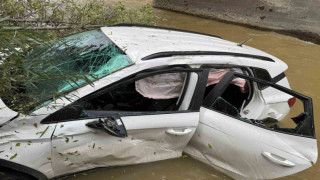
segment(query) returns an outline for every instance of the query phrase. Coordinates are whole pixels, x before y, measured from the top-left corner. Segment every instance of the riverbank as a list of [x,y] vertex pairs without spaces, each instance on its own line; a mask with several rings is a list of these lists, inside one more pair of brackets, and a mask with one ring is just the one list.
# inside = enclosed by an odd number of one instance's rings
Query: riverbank
[[162,9],[166,9],[212,19],[233,24],[240,25],[265,31],[273,31],[279,33],[296,37],[300,39],[318,44],[320,44],[320,2],[315,0],[306,1],[296,0],[244,0],[240,1],[236,0],[223,1],[217,0],[153,0],[154,7]]

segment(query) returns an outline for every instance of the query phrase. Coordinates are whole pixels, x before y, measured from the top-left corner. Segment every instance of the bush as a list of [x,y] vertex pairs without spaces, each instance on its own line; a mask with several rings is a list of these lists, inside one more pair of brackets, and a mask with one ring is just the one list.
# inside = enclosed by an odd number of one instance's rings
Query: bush
[[[26,57],[32,52],[33,48],[41,44],[45,44],[51,40],[70,34],[119,23],[136,23],[154,25],[157,18],[153,13],[151,5],[146,5],[138,9],[130,9],[119,3],[112,5],[105,4],[105,1],[85,0],[81,1],[69,0],[0,0],[0,30],[0,97],[6,104],[10,104],[13,110],[23,113],[27,113],[40,104],[30,97],[24,88],[26,84],[30,84],[47,79],[52,79],[52,74],[49,73],[37,74],[35,69],[29,69],[25,66],[26,62]],[[88,78],[92,74],[69,74],[59,74],[60,78],[67,82],[73,82],[74,78],[83,80],[92,83]],[[62,96],[57,92],[51,96],[55,99]],[[32,59],[35,63],[41,64],[43,60],[37,59]],[[50,62],[46,64],[50,67]]]

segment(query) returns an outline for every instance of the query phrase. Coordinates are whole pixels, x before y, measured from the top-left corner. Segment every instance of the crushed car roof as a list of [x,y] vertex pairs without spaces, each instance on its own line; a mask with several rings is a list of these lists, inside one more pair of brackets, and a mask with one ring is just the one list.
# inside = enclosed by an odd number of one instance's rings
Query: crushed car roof
[[146,26],[124,25],[114,26],[101,28],[104,33],[136,63],[142,60],[146,60],[152,58],[167,57],[171,55],[215,55],[221,53],[226,53],[226,55],[232,55],[236,56],[242,54],[247,55],[247,57],[254,56],[251,58],[262,59],[269,61],[278,61],[277,58],[259,50],[246,46],[237,46],[237,43],[231,42],[212,35],[212,36],[200,33],[194,33],[186,31],[178,31],[170,29]]

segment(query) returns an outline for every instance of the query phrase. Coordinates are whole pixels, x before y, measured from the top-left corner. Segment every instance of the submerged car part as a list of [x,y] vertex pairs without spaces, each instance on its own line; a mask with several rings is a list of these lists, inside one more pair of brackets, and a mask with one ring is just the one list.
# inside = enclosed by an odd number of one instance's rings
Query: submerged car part
[[[226,173],[231,176],[237,179],[271,179],[289,175],[308,168],[312,166],[317,160],[318,155],[317,150],[317,143],[315,136],[312,103],[311,98],[305,96],[283,87],[262,80],[247,76],[230,72],[215,87],[206,97],[200,110],[200,122],[196,132],[185,150],[186,153],[199,160]],[[282,92],[300,99],[303,103],[304,112],[292,119],[296,125],[291,128],[284,128],[276,124],[272,125],[268,125],[265,119],[256,120],[243,117],[232,105],[227,102],[220,100],[223,93],[234,77],[240,77],[258,83],[262,83],[270,88],[274,88]],[[279,117],[273,123],[281,122],[284,116]],[[222,103],[217,104],[217,100]]]

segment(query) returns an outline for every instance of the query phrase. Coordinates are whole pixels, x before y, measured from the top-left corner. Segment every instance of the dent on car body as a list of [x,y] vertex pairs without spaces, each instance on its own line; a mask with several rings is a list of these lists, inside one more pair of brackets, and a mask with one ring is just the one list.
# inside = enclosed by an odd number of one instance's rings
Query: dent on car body
[[[288,98],[295,97],[303,102],[303,113],[291,119],[297,124],[295,128],[287,127],[279,128],[277,124],[270,126],[261,121],[254,119],[243,119],[238,112],[232,110],[232,106],[221,100],[221,96],[234,77],[232,73],[228,73],[223,79],[210,93],[205,99],[203,105],[200,110],[200,122],[195,134],[185,150],[185,152],[209,165],[217,168],[237,179],[271,179],[289,175],[301,171],[310,167],[316,161],[318,156],[317,147],[317,141],[314,135],[313,117],[312,102],[311,98],[305,96],[286,88],[252,77],[240,74],[236,74],[236,76],[264,84],[270,86],[267,88],[274,88],[288,95],[284,104],[279,104],[278,109],[284,110],[281,113],[287,114],[287,108],[281,109],[281,106],[288,107]],[[275,121],[280,121],[284,117],[279,117]],[[259,106],[264,106],[261,102]]]
[[54,124],[39,124],[40,120],[46,116],[25,116],[21,115],[13,121],[0,128],[0,159],[6,160],[15,163],[34,169],[44,174],[50,178],[54,176],[51,165],[51,137],[56,125]]
[[[220,170],[237,179],[270,179],[279,177],[279,174],[286,176],[309,167],[317,160],[317,149],[314,142],[314,139],[308,139],[300,137],[293,137],[289,135],[281,133],[276,133],[270,134],[267,130],[254,126],[249,125],[249,123],[237,123],[236,120],[218,113],[212,113],[209,109],[202,108],[202,118],[193,137],[187,146],[184,152],[201,161]],[[296,169],[289,167],[278,165],[274,165],[270,162],[266,161],[264,156],[262,156],[262,152],[270,152],[290,160],[294,163]],[[222,125],[217,123],[218,121],[211,122],[208,119],[203,117],[215,116],[217,120],[222,119],[226,122]],[[246,132],[236,130],[245,128]],[[241,151],[247,153],[239,153],[240,148]],[[310,149],[314,149],[314,151],[309,151]]]
[[[138,119],[137,116],[132,116],[122,117],[128,136],[125,138],[113,136],[102,130],[86,126],[86,124],[99,119],[84,120],[58,123],[57,127],[54,133],[52,141],[52,166],[55,176],[65,175],[66,174],[85,170],[100,167],[118,166],[143,163],[173,158],[180,157],[185,146],[192,136],[198,124],[198,113],[194,112],[183,115],[178,120],[176,115],[172,114],[141,116]],[[172,128],[181,128],[182,123],[184,127],[188,127],[193,131],[184,136],[179,136],[168,134],[165,129]]]

